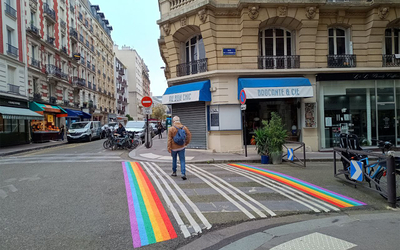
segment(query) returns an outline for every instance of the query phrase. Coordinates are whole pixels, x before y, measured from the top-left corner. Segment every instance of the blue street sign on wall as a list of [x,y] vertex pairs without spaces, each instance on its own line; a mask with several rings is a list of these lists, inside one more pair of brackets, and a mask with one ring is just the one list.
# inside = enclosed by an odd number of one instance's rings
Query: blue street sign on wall
[[226,55],[236,55],[236,48],[223,48],[223,53],[224,57]]

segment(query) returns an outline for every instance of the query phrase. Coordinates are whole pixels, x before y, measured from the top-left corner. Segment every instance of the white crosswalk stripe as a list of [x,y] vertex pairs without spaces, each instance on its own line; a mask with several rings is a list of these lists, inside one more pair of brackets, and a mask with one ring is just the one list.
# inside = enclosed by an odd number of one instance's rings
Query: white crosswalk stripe
[[331,205],[330,204],[299,191],[295,189],[266,177],[245,170],[232,167],[226,164],[214,164],[214,166],[233,172],[248,178],[251,180],[271,189],[292,200],[297,202],[309,208],[315,212],[320,212],[320,210],[325,212],[329,212],[330,210],[339,211],[340,209]]
[[82,154],[53,154],[39,155],[15,156],[11,156],[0,158],[0,164],[25,164],[46,163],[61,162],[65,163],[84,162],[120,162],[124,160],[119,156],[121,154],[108,154],[104,153],[100,155],[96,153],[92,153],[88,154],[84,153]]
[[[146,170],[149,174],[160,191],[163,197],[171,211],[179,226],[185,238],[189,237],[191,235],[188,230],[188,227],[184,223],[182,219],[166,193],[164,187],[170,193],[175,202],[189,222],[191,227],[194,231],[194,235],[202,232],[202,230],[195,218],[191,215],[186,206],[179,198],[178,195],[180,195],[195,213],[202,223],[206,229],[210,229],[212,226],[195,204],[193,203],[185,193],[169,175],[160,167],[154,163],[147,163],[141,162],[141,164]],[[164,189],[160,184],[159,180],[163,183]],[[168,184],[167,179],[169,182]]]

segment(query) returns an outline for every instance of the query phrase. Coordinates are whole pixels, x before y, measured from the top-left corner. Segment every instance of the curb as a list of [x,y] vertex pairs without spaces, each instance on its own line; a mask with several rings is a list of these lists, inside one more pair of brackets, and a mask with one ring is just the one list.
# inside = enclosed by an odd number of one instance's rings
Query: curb
[[67,142],[63,143],[62,143],[54,145],[50,145],[39,147],[26,149],[13,151],[14,152],[0,153],[0,157],[12,155],[21,153],[33,151],[49,148],[62,146],[67,144]]

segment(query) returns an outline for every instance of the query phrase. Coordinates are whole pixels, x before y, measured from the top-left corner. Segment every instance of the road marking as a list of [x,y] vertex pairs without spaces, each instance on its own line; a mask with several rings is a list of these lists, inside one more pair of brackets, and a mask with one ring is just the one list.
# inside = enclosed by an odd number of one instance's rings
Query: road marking
[[127,194],[129,212],[131,224],[132,239],[134,248],[172,239],[177,237],[176,233],[162,204],[155,190],[147,176],[139,164],[135,162],[124,162],[122,165],[127,193],[132,195]]
[[17,192],[18,190],[14,185],[10,184],[11,185],[8,185],[0,187],[0,198],[4,199],[4,198],[8,197],[7,192],[4,190],[6,189],[10,192]]
[[[255,216],[249,212],[249,211],[223,191],[219,188],[217,187],[200,174],[194,172],[193,174],[195,175],[202,180],[212,188],[219,193],[225,198],[238,208],[247,216],[251,219],[255,219]],[[193,170],[192,171],[193,173]]]
[[319,208],[325,212],[329,212],[330,210],[326,208],[326,207],[336,211],[340,210],[328,204],[323,203],[327,207],[318,204],[323,202],[312,197],[298,191],[287,186],[283,186],[278,182],[271,180],[266,177],[258,175],[248,171],[232,167],[228,165],[216,165],[224,169],[237,173],[250,179],[257,183],[258,183],[294,201],[307,207],[315,212],[320,212]]
[[[243,199],[231,190],[235,191],[239,194],[243,196],[250,201],[254,203],[263,209],[272,216],[276,216],[276,214],[265,206],[242,191],[234,186],[230,184],[221,178],[215,175],[205,171],[196,166],[192,164],[191,163],[190,167],[194,168],[198,171],[204,173],[210,179],[214,180],[215,183],[222,187],[230,193],[236,198],[238,199],[249,207],[261,217],[265,219],[266,215],[256,208],[250,203]],[[221,185],[224,184],[225,186]]]
[[245,169],[252,172],[260,174],[285,184],[315,197],[330,203],[341,208],[349,207],[367,205],[364,203],[356,200],[349,197],[344,196],[331,191],[301,180],[290,176],[269,170],[264,169],[245,164],[228,164],[234,167]]
[[[167,204],[170,209],[180,228],[185,238],[187,238],[191,236],[191,235],[186,226],[179,215],[179,214],[173,205],[171,201],[159,182],[152,172],[153,171],[162,181],[165,187],[167,187],[168,191],[173,195],[173,191],[171,191],[169,186],[164,179],[160,176],[158,172],[153,169],[150,164],[151,163],[147,163],[148,165],[147,167],[145,162],[143,166],[152,178]],[[173,197],[177,203],[178,203],[174,196]],[[179,197],[178,200],[179,202]]]
[[159,170],[159,172],[163,173],[163,174],[170,182],[178,192],[191,207],[206,228],[206,229],[210,229],[212,226],[198,208],[190,199],[184,192],[170,176],[160,167],[157,164],[153,163],[152,164],[153,166]]

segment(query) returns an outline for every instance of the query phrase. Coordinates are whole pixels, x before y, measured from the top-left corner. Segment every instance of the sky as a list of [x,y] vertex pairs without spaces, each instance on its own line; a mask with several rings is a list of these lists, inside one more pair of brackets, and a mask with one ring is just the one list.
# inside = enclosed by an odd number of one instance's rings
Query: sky
[[164,74],[164,70],[160,68],[165,66],[160,55],[158,41],[160,34],[159,27],[156,22],[160,18],[160,14],[157,0],[116,0],[112,1],[108,0],[90,0],[92,5],[99,5],[100,11],[104,13],[105,17],[113,28],[111,35],[114,42],[120,48],[125,45],[130,47],[136,50],[149,68],[150,83],[150,88],[153,96],[158,96],[163,94],[168,86]]

